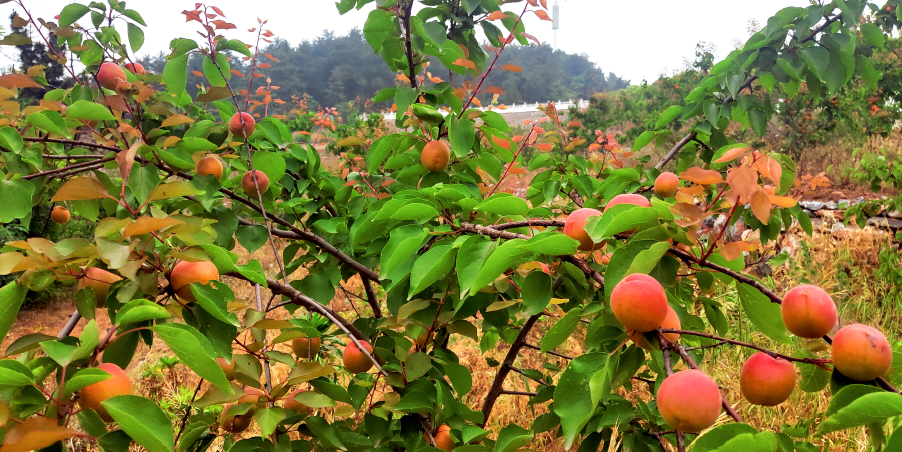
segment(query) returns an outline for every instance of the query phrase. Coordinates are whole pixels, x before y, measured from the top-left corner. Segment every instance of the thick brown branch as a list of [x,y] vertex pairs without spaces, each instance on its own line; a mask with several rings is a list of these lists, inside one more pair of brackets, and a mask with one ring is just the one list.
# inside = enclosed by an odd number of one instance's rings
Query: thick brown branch
[[696,138],[697,132],[693,131],[683,138],[655,165],[655,169],[660,169],[668,162],[675,157],[684,146]]
[[45,176],[54,176],[65,173],[88,171],[102,167],[104,163],[115,159],[115,157],[107,157],[101,159],[78,163],[51,170],[41,172],[27,175],[21,178],[27,180]]
[[542,314],[538,314],[529,317],[526,321],[508,352],[499,370],[494,379],[482,408],[483,420],[480,426],[484,427],[488,421],[494,405],[498,397],[503,391],[503,384],[513,365],[531,330]]
[[371,281],[362,275],[361,274],[361,278],[367,297],[367,301],[374,313],[374,317],[378,318],[382,318],[383,316],[381,309],[379,305],[379,301],[373,288]]
[[62,339],[69,336],[81,318],[82,318],[79,312],[76,309],[70,316],[66,324],[61,330],[58,334],[57,338]]

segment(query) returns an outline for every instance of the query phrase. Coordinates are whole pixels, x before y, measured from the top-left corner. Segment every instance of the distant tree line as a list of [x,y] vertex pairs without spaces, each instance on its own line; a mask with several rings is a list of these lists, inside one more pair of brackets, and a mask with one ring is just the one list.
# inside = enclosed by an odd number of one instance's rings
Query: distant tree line
[[[376,106],[366,104],[381,88],[401,83],[366,42],[362,30],[354,29],[342,37],[326,30],[316,39],[295,45],[278,38],[263,51],[277,59],[265,73],[279,89],[274,96],[289,102],[293,94],[299,98],[306,94],[309,98],[309,106],[338,107],[341,112],[346,113],[350,102],[354,111],[371,111],[390,107],[390,103]],[[505,93],[499,97],[499,102],[506,104],[582,98],[586,99],[599,92],[609,92],[629,87],[629,82],[611,72],[607,74],[584,54],[571,54],[544,46],[511,46],[502,53],[497,65],[510,64],[522,67],[522,72],[495,71],[486,83],[501,87]],[[145,67],[152,72],[161,73],[166,63],[164,53],[142,59]],[[201,57],[189,62],[189,70],[201,70]],[[189,74],[189,90],[199,83],[203,79]],[[232,68],[246,73],[246,64],[233,60]],[[464,78],[456,73],[452,81],[457,85],[472,77]],[[447,82],[450,74],[432,73]],[[491,101],[491,93],[481,101]],[[291,107],[290,103],[280,108],[287,109]],[[238,83],[236,87],[243,87],[244,83]]]

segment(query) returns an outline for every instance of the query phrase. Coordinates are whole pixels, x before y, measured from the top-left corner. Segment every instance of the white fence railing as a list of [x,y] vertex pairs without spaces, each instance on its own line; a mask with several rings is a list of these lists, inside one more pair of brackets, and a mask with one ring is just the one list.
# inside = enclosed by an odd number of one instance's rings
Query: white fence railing
[[[537,111],[540,106],[547,105],[547,101],[543,103],[530,103],[507,105],[502,109],[497,106],[481,107],[475,108],[481,111],[492,110],[502,115]],[[554,102],[558,111],[566,111],[575,106],[580,109],[588,108],[589,104],[588,100],[579,99],[578,101],[560,101]],[[384,119],[393,121],[396,117],[396,112],[382,112]],[[447,111],[439,110],[443,115],[447,115]],[[366,115],[361,115],[361,119],[365,119]]]

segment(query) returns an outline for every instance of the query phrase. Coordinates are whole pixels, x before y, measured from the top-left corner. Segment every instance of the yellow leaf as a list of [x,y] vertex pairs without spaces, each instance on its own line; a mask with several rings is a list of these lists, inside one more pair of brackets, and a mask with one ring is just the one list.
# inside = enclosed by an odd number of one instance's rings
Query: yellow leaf
[[772,204],[778,207],[789,208],[793,207],[797,204],[797,200],[793,198],[789,197],[779,196],[773,195],[769,195],[770,200]]
[[57,192],[50,201],[56,202],[61,201],[89,200],[110,197],[105,188],[98,180],[88,177],[76,177],[67,181]]
[[156,187],[149,193],[148,201],[160,200],[183,196],[196,195],[201,193],[201,191],[196,189],[189,181],[177,181],[166,184],[163,184]]
[[571,299],[556,298],[552,298],[549,303],[553,305],[558,305],[569,302],[570,300]]
[[0,447],[0,452],[26,452],[34,450],[42,449],[64,439],[79,436],[79,433],[75,430],[57,425],[56,421],[42,416],[38,416],[29,419],[22,423],[13,427],[6,433],[2,447]]
[[170,217],[158,218],[144,216],[139,218],[133,223],[124,228],[123,236],[126,237],[140,235],[160,230],[183,222]]
[[184,124],[191,123],[195,122],[195,120],[181,114],[176,114],[171,116],[170,116],[162,122],[161,127],[167,127],[171,126]]
[[162,147],[165,148],[171,147],[173,146],[180,141],[181,141],[181,138],[177,136],[170,136],[165,139],[163,144]]
[[452,63],[454,65],[460,66],[471,69],[475,69],[476,67],[475,63],[472,61],[466,59],[460,58],[459,58]]
[[718,245],[718,250],[722,257],[728,261],[732,261],[740,256],[742,251],[741,247],[735,242],[727,243],[720,242]]
[[520,300],[500,300],[502,301],[495,302],[491,304],[486,308],[486,312],[491,312],[501,310],[513,305],[515,304]]
[[337,146],[362,146],[364,143],[358,137],[354,136],[351,136],[343,138],[336,143]]

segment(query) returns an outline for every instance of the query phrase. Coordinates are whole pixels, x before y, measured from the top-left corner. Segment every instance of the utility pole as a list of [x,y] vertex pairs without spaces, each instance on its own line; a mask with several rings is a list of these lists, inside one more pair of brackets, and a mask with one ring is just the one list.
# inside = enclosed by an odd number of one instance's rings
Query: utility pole
[[558,0],[555,0],[555,3],[552,8],[552,26],[554,33],[554,39],[553,50],[557,50],[557,31],[560,27],[560,11],[558,3]]

